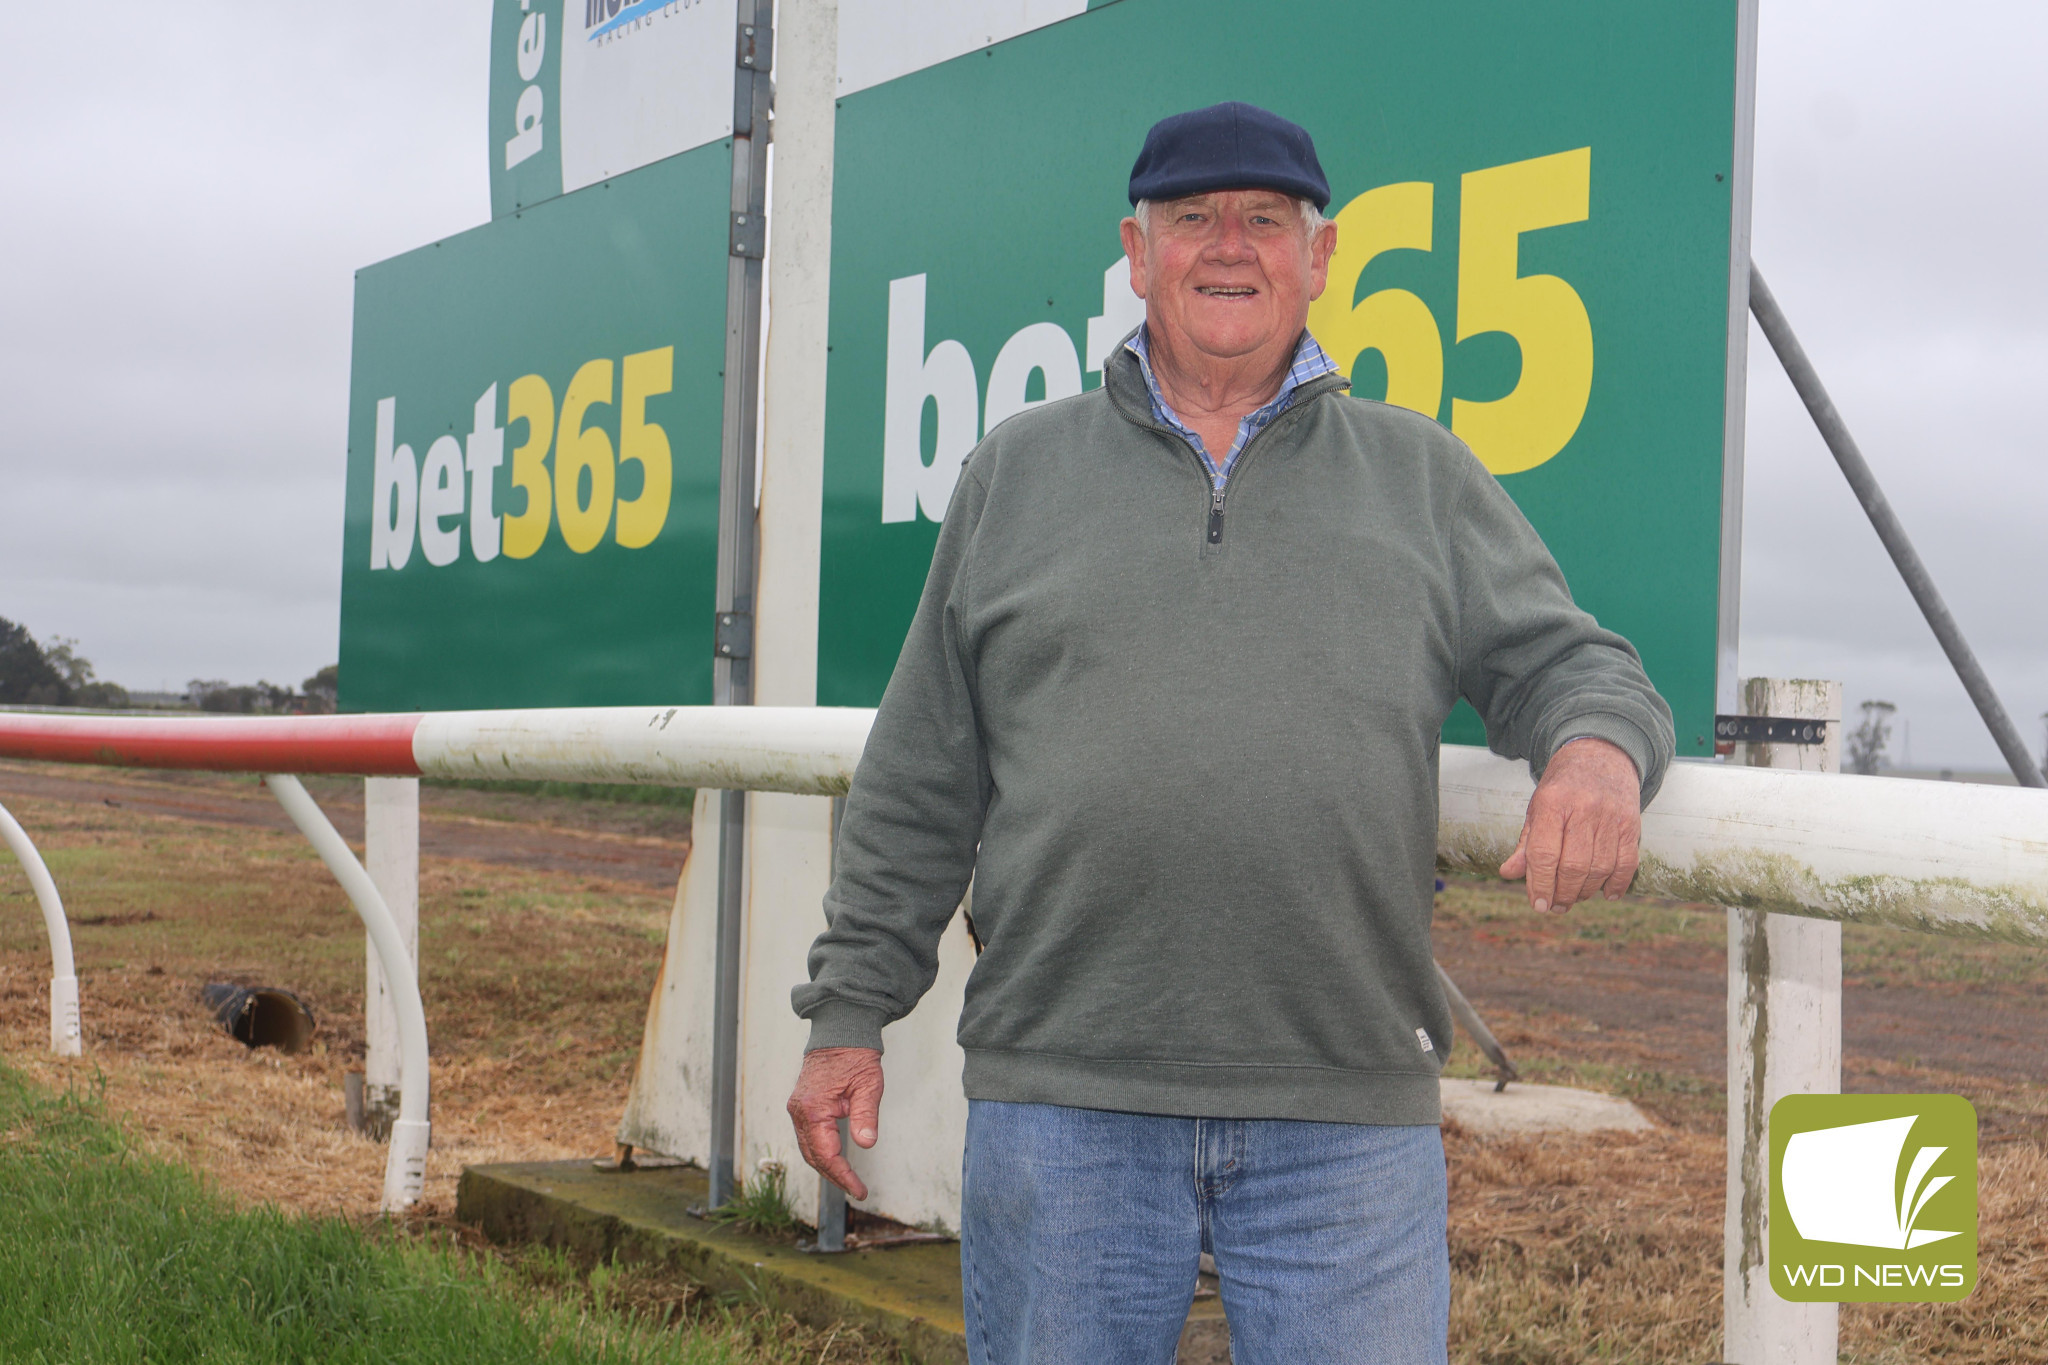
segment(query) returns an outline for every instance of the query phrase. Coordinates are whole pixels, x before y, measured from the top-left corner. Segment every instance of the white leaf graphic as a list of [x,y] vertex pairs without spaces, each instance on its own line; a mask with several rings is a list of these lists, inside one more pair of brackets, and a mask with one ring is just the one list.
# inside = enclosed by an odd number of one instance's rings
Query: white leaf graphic
[[1959,1235],[1956,1231],[1921,1230],[1914,1225],[1929,1199],[1952,1180],[1951,1176],[1927,1177],[1931,1168],[1948,1148],[1924,1146],[1915,1153],[1902,1194],[1894,1201],[1904,1146],[1917,1115],[1906,1116],[1798,1133],[1788,1140],[1780,1170],[1781,1187],[1796,1231],[1806,1240],[1903,1250]]

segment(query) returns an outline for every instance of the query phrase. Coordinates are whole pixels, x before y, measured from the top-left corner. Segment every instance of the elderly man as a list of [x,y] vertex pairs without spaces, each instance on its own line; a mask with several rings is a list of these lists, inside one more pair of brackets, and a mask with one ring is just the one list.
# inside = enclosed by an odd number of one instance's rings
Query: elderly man
[[1356,397],[1304,327],[1335,245],[1327,185],[1306,131],[1251,105],[1226,104],[1164,119],[1136,159],[1122,235],[1146,321],[1105,365],[1103,388],[1019,414],[989,433],[967,460],[941,531],[924,593],[847,799],[827,919],[793,1003],[812,1031],[790,1109],[807,1161],[858,1198],[866,1192],[838,1145],[840,1117],[862,1147],[877,1141],[882,1027],[909,1011],[935,977],[937,944],[970,882],[979,945],[959,1030],[969,1108],[960,1243],[969,1351],[974,1362],[1166,1362],[1172,1360],[1203,1250],[1213,1251],[1237,1362],[1443,1361],[1449,1294],[1438,1075],[1453,1026],[1430,959],[1438,732],[1457,697],[1477,707],[1496,752],[1527,758],[1541,780],[1505,877],[1524,876],[1537,913],[1625,890],[1634,872],[1640,813],[1672,756],[1671,718],[1628,644],[1575,607],[1551,556],[1500,486],[1458,440],[1425,416]]

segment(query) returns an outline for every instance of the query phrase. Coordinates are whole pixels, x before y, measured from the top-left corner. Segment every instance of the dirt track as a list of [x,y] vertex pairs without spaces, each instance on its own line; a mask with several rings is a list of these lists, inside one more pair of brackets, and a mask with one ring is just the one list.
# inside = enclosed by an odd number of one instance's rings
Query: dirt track
[[[331,880],[254,779],[0,763],[0,795],[35,833],[66,887],[87,985],[87,1056],[74,1062],[46,1053],[48,953],[24,881],[0,874],[0,1056],[48,1086],[97,1089],[151,1151],[192,1165],[241,1199],[368,1218],[381,1185],[384,1151],[341,1124],[342,1071],[361,1059],[362,930]],[[1522,1365],[1591,1359],[1696,1360],[1717,1358],[1723,1196],[1725,915],[1714,907],[1622,901],[1541,920],[1500,883],[1456,881],[1437,901],[1436,950],[1530,1078],[1630,1095],[1660,1126],[1591,1144],[1567,1135],[1485,1140],[1448,1123],[1454,1359]],[[674,881],[690,839],[687,810],[429,787],[423,794],[422,979],[435,1049],[435,1137],[421,1217],[447,1213],[463,1165],[500,1160],[583,1157],[609,1152],[658,968]],[[1870,1363],[1930,1359],[1988,1365],[2048,1358],[2048,1073],[2048,952],[1852,927],[1845,934],[1845,1089],[1964,1093],[1980,1112],[1984,1281],[1962,1305],[1854,1305],[1843,1311],[1844,1357]],[[323,1020],[313,1052],[287,1057],[234,1044],[193,1001],[201,982],[244,978],[290,984]],[[346,835],[360,833],[360,782],[307,783]],[[1472,1046],[1460,1037],[1448,1063],[1475,1075]]]
[[[1673,921],[1692,920],[1688,932],[1646,943],[1590,941],[1574,936],[1569,918],[1460,923],[1455,916],[1440,916],[1434,937],[1438,959],[1495,1026],[1512,1053],[1516,1033],[1539,1035],[1547,1043],[1568,1034],[1570,1052],[1589,1061],[1689,1075],[1717,1087],[1725,1082],[1726,967],[1724,913],[1712,906],[1670,907]],[[1850,927],[1846,927],[1842,1020],[1845,1091],[1862,1092],[1946,1090],[1935,1078],[1971,1077],[2024,1086],[2048,1086],[2048,971],[2027,968],[2044,960],[2042,951],[1932,940],[1903,932]],[[1982,1116],[1984,1141],[1998,1141],[2029,1127],[2048,1138],[2048,1121],[1986,1107]],[[1916,971],[1910,985],[1890,984],[1886,958],[1923,952],[1959,979],[1928,980],[1941,972]],[[2013,964],[2006,978],[1972,975],[1964,953]]]
[[[1598,1060],[1677,1071],[1718,1085],[1725,1074],[1725,955],[1716,940],[1719,911],[1691,906],[1692,932],[1646,943],[1587,941],[1574,935],[1572,921],[1535,918],[1463,924],[1456,915],[1441,916],[1435,935],[1438,959],[1483,1010],[1512,1018],[1552,1019],[1574,1035],[1574,1048]],[[2048,978],[2005,982],[1968,980],[1888,988],[1881,974],[1859,975],[1846,971],[1842,1004],[1846,1086],[1855,1090],[1895,1090],[1910,1082],[1896,1071],[1925,1068],[2033,1085],[2048,1085]],[[429,787],[422,792],[422,856],[578,874],[666,890],[673,887],[690,843],[687,810]],[[290,829],[276,801],[252,779],[197,773],[137,773],[0,762],[0,799],[23,797],[114,806],[141,813],[219,825]],[[356,780],[311,779],[309,785],[344,837],[359,845],[362,826],[361,785]]]
[[[673,890],[689,847],[690,814],[682,809],[428,787],[422,791],[422,859],[460,859],[549,871],[562,871]],[[284,830],[293,828],[275,799],[253,779],[206,773],[137,773],[25,763],[0,763],[0,799],[27,797],[112,807],[210,824]],[[360,848],[364,820],[360,780],[313,778],[305,783],[344,838]]]

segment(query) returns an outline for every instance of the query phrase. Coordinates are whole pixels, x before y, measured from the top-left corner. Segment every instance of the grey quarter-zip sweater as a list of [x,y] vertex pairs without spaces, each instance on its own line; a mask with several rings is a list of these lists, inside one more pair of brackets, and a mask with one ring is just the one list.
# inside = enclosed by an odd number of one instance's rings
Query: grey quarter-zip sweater
[[1155,419],[1135,356],[1117,347],[1101,388],[1021,413],[992,430],[967,460],[944,520],[924,592],[847,797],[826,919],[792,1004],[811,1023],[810,1046],[880,1047],[882,1026],[906,1015],[935,979],[938,941],[973,878],[973,923],[981,942],[959,1026],[968,1097],[1179,1115],[1419,1125],[1440,1121],[1437,1078],[1453,1029],[1431,956],[1439,730],[1457,697],[1471,700],[1497,752],[1542,766],[1571,737],[1604,737],[1632,756],[1648,803],[1673,753],[1672,719],[1629,644],[1576,607],[1550,554],[1503,489],[1459,440],[1423,415],[1349,396],[1339,374],[1313,380],[1242,452],[1220,497],[1193,447]]

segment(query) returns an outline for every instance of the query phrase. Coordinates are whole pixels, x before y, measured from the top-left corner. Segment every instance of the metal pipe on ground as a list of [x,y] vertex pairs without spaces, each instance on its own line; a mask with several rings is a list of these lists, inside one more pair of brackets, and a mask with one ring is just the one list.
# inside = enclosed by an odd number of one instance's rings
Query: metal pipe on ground
[[0,806],[0,835],[19,860],[29,880],[44,921],[52,958],[50,1021],[50,1044],[53,1052],[61,1056],[82,1056],[78,985],[68,924],[55,883],[29,836],[4,806]]
[[1917,552],[1760,272],[1751,264],[1750,308],[1881,540],[2020,785],[2042,789],[2047,783]]
[[290,818],[315,849],[348,896],[377,951],[397,1014],[401,1057],[399,1117],[392,1124],[382,1203],[385,1212],[399,1212],[417,1202],[424,1186],[424,1165],[430,1137],[428,1114],[428,1038],[415,967],[407,951],[398,926],[370,876],[295,776],[273,773],[264,779]]
[[224,1031],[250,1049],[269,1046],[289,1055],[302,1052],[309,1046],[318,1026],[311,1011],[293,992],[275,987],[250,987],[228,982],[213,982],[201,988],[200,997]]

